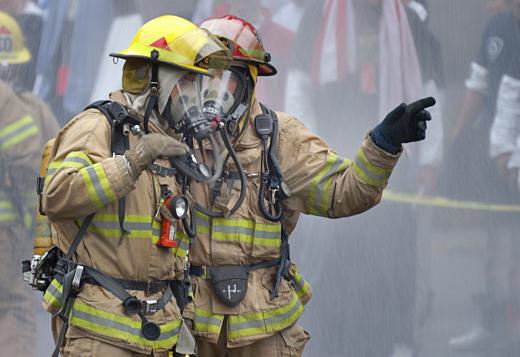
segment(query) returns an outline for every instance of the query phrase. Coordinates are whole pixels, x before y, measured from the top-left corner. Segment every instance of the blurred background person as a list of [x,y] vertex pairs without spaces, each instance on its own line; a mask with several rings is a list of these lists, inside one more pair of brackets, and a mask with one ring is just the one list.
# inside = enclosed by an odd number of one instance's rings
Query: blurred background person
[[[486,291],[484,281],[490,282],[489,274],[480,274],[485,270],[480,258],[489,252],[484,238],[517,220],[517,215],[438,207],[432,208],[434,214],[414,203],[398,203],[395,211],[386,203],[373,213],[382,219],[376,225],[370,217],[354,217],[345,222],[326,222],[318,218],[303,217],[293,242],[296,261],[301,262],[301,272],[313,285],[316,302],[306,305],[307,313],[301,323],[312,331],[313,339],[308,345],[308,355],[349,355],[357,357],[386,357],[395,352],[406,353],[407,348],[420,357],[455,356],[447,341],[466,330],[478,317],[475,305],[468,302],[471,294]],[[285,109],[293,113],[347,156],[354,157],[359,137],[379,112],[381,69],[380,42],[382,11],[379,0],[351,0],[335,4],[326,12],[325,1],[303,0],[262,0],[252,4],[246,0],[236,11],[259,27],[281,76],[289,77],[284,85],[266,80],[267,90],[258,93],[261,100],[274,109]],[[108,42],[123,40],[138,23],[166,13],[176,13],[199,22],[212,15],[220,4],[242,3],[237,1],[206,0],[190,1],[154,0],[116,1],[40,0],[28,2],[42,8],[42,32],[28,30],[26,46],[32,51],[36,66],[35,92],[51,105],[63,124],[70,117],[68,113],[80,111],[93,100],[105,96],[110,90],[105,85],[120,65],[102,57]],[[463,81],[490,12],[503,10],[509,0],[442,0],[425,2],[417,0],[403,2],[417,55],[423,87],[428,80],[425,72],[436,73],[441,61],[445,70],[445,101],[439,101],[447,118],[455,118],[460,106]],[[409,176],[391,179],[393,192],[409,187],[408,192],[429,194],[439,194],[450,199],[470,200],[485,203],[506,202],[497,198],[503,182],[489,178],[487,172],[497,166],[491,159],[486,162],[492,114],[487,121],[473,116],[458,130],[456,120],[445,120],[446,143],[451,143],[438,169],[420,170],[416,166],[423,154],[419,148],[408,148],[405,152]],[[425,62],[422,54],[432,50],[428,41],[418,41],[416,25],[427,27],[440,43],[444,58]],[[411,227],[409,236],[393,237],[398,233],[385,230],[385,220],[398,220]],[[414,318],[424,321],[413,327],[414,336],[423,331],[421,340],[399,337],[410,335],[410,300],[419,305]],[[47,357],[52,349],[50,336],[41,333],[37,341],[38,355]],[[0,0],[0,6],[14,6],[19,22],[28,1]],[[301,86],[293,74],[298,71],[303,74],[308,86]],[[499,249],[495,255],[498,262],[509,256],[509,252]],[[434,178],[439,170],[439,184],[419,177]],[[315,242],[325,245],[322,253],[316,253]],[[254,21],[279,26],[275,31]],[[44,331],[48,331],[48,320],[40,320]],[[438,89],[443,92],[442,80],[436,76]],[[460,133],[454,143],[450,140],[454,133]],[[33,51],[31,42],[42,44]],[[269,34],[286,32],[278,38]],[[335,284],[340,275],[342,285]]]
[[23,91],[32,91],[35,78],[35,66],[40,44],[41,34],[44,21],[42,9],[38,5],[36,1],[28,0],[0,0],[0,10],[10,14],[17,20],[24,34],[32,34],[25,38],[25,44],[32,55],[29,61],[17,67],[17,73],[12,75],[17,77],[17,81],[16,86],[20,86]]
[[[289,74],[286,102],[287,111],[300,113],[305,122],[351,156],[356,135],[365,122],[370,122],[386,109],[391,101],[408,101],[416,93],[436,94],[444,86],[440,45],[427,26],[427,12],[423,5],[414,2],[405,8],[398,1],[366,1],[327,1],[323,3],[309,2],[298,32],[295,63]],[[416,211],[409,205],[383,203],[381,208],[373,210],[366,219],[358,218],[333,226],[331,250],[323,263],[325,274],[314,280],[318,291],[328,291],[336,289],[326,277],[331,271],[344,271],[345,280],[349,282],[347,291],[340,292],[346,299],[340,302],[333,301],[332,294],[321,298],[330,300],[325,305],[337,305],[327,313],[342,317],[341,329],[322,331],[331,355],[341,355],[343,351],[355,356],[407,356],[413,354],[414,344],[413,329],[416,291],[417,243]],[[442,109],[435,114],[438,123],[432,123],[433,138],[420,147],[409,146],[397,175],[390,182],[391,189],[407,192],[425,191],[431,193],[434,187],[434,175],[441,161],[443,140]],[[314,26],[307,26],[317,14],[322,13],[321,20]],[[390,223],[396,219],[407,222],[393,230]],[[332,231],[329,225],[314,229],[319,232]],[[300,54],[309,48],[313,49],[310,56],[303,58]],[[378,221],[378,226],[370,225],[370,221]],[[392,259],[397,254],[401,259]]]
[[23,33],[15,18],[4,12],[0,12],[0,263],[1,267],[0,288],[0,342],[3,354],[11,356],[33,356],[35,351],[33,342],[36,338],[35,309],[36,304],[31,290],[20,278],[20,265],[22,260],[31,256],[32,240],[34,233],[34,218],[36,210],[35,179],[38,175],[41,150],[46,140],[57,132],[58,127],[56,120],[44,102],[27,90],[27,77],[23,75],[30,65],[31,53],[25,44]]
[[[451,189],[447,193],[452,196],[502,203],[520,203],[520,197],[516,189],[512,189],[508,182],[507,166],[511,153],[489,146],[490,131],[497,108],[497,100],[500,82],[504,74],[510,67],[514,59],[520,55],[520,0],[510,0],[507,9],[492,16],[482,37],[480,48],[476,58],[471,64],[470,76],[466,81],[466,92],[454,130],[450,156],[452,160],[447,167],[451,174],[466,178],[458,185],[453,185],[453,176],[449,180]],[[474,296],[474,300],[481,314],[480,323],[472,327],[465,333],[450,340],[450,346],[456,350],[492,350],[508,344],[508,328],[510,313],[516,309],[520,295],[510,296],[511,273],[517,259],[510,262],[506,257],[516,251],[518,227],[510,215],[497,215],[489,213],[485,216],[484,227],[487,231],[487,243],[485,273],[485,287],[483,292]],[[468,167],[457,164],[462,160],[469,162]],[[495,11],[496,4],[489,8]],[[477,141],[481,145],[471,145]],[[508,135],[516,135],[513,131]]]

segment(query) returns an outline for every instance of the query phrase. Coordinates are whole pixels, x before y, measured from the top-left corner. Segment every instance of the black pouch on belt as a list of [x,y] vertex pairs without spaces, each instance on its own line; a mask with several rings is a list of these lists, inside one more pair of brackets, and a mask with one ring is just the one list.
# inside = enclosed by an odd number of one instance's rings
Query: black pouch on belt
[[233,307],[239,304],[244,298],[247,291],[249,270],[249,266],[245,265],[241,266],[222,266],[209,268],[210,277],[213,289],[215,293],[224,304],[230,307]]

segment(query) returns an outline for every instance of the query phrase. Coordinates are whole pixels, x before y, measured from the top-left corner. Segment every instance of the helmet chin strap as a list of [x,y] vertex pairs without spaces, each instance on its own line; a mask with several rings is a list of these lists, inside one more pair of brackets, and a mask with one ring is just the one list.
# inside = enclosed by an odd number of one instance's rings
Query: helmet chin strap
[[159,66],[156,60],[158,59],[159,55],[158,51],[154,50],[151,53],[151,57],[153,61],[151,70],[150,93],[149,99],[146,108],[144,116],[144,130],[147,135],[149,132],[149,122],[150,116],[153,110],[157,107],[158,101],[159,89],[158,72]]

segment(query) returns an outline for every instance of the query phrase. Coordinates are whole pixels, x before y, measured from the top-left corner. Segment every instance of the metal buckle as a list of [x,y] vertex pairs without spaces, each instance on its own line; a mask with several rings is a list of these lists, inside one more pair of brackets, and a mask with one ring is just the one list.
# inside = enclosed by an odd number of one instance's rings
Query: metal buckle
[[142,301],[143,306],[144,310],[143,312],[147,315],[156,313],[158,310],[158,300],[156,299],[152,299],[150,300],[146,300]]
[[201,278],[205,280],[206,280],[210,278],[210,275],[208,267],[204,266],[202,266],[201,269],[202,269],[202,273]]
[[73,288],[77,290],[80,287],[81,279],[83,272],[84,267],[81,265],[77,265],[73,278],[72,285]]

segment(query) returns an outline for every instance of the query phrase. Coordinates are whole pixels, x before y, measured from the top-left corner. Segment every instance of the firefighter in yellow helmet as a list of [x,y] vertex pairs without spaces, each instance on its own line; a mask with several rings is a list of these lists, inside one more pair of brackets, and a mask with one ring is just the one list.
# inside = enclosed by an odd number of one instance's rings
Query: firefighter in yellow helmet
[[[189,250],[194,302],[184,313],[192,322],[200,356],[300,356],[310,335],[296,324],[311,294],[310,288],[300,275],[294,263],[290,261],[288,238],[295,227],[300,213],[335,218],[349,216],[365,211],[378,203],[401,152],[401,143],[424,140],[427,120],[431,119],[425,108],[435,103],[434,98],[426,98],[410,105],[401,104],[366,136],[355,159],[351,161],[339,156],[321,139],[307,129],[296,119],[285,113],[274,112],[256,100],[254,90],[258,76],[274,75],[276,71],[254,27],[245,20],[230,15],[205,21],[200,26],[217,36],[233,53],[233,62],[229,70],[213,71],[214,76],[205,78],[203,84],[204,114],[223,119],[241,165],[226,165],[221,179],[210,192],[200,185],[192,184],[191,191],[197,202],[196,233]],[[240,199],[238,179],[241,170],[246,174],[239,179],[246,185],[245,196]],[[327,237],[315,237],[317,248]],[[237,208],[236,201],[243,203]]]
[[[48,252],[58,256],[55,276],[44,294],[44,306],[54,314],[53,330],[57,345],[64,356],[94,355],[99,356],[167,356],[180,339],[189,340],[186,325],[182,322],[180,309],[187,302],[182,283],[187,251],[176,244],[173,238],[180,222],[172,213],[167,202],[178,193],[175,183],[175,173],[168,158],[185,155],[189,150],[177,137],[173,126],[197,101],[201,76],[208,75],[210,66],[229,63],[229,51],[216,39],[187,20],[174,16],[162,16],[151,20],[140,28],[128,48],[110,55],[125,60],[122,79],[122,90],[110,94],[110,101],[96,102],[74,118],[58,133],[51,152],[43,189],[43,208],[51,222],[57,252]],[[180,96],[185,106],[174,105]]]
[[56,120],[46,105],[32,94],[22,90],[18,83],[20,66],[29,61],[32,55],[25,46],[23,34],[16,20],[7,13],[0,12],[0,269],[2,273],[0,277],[0,339],[3,354],[11,356],[34,356],[35,324],[33,294],[20,277],[20,261],[31,253],[32,223],[36,203],[35,180],[39,170],[40,152],[46,138],[57,131],[57,124]]

